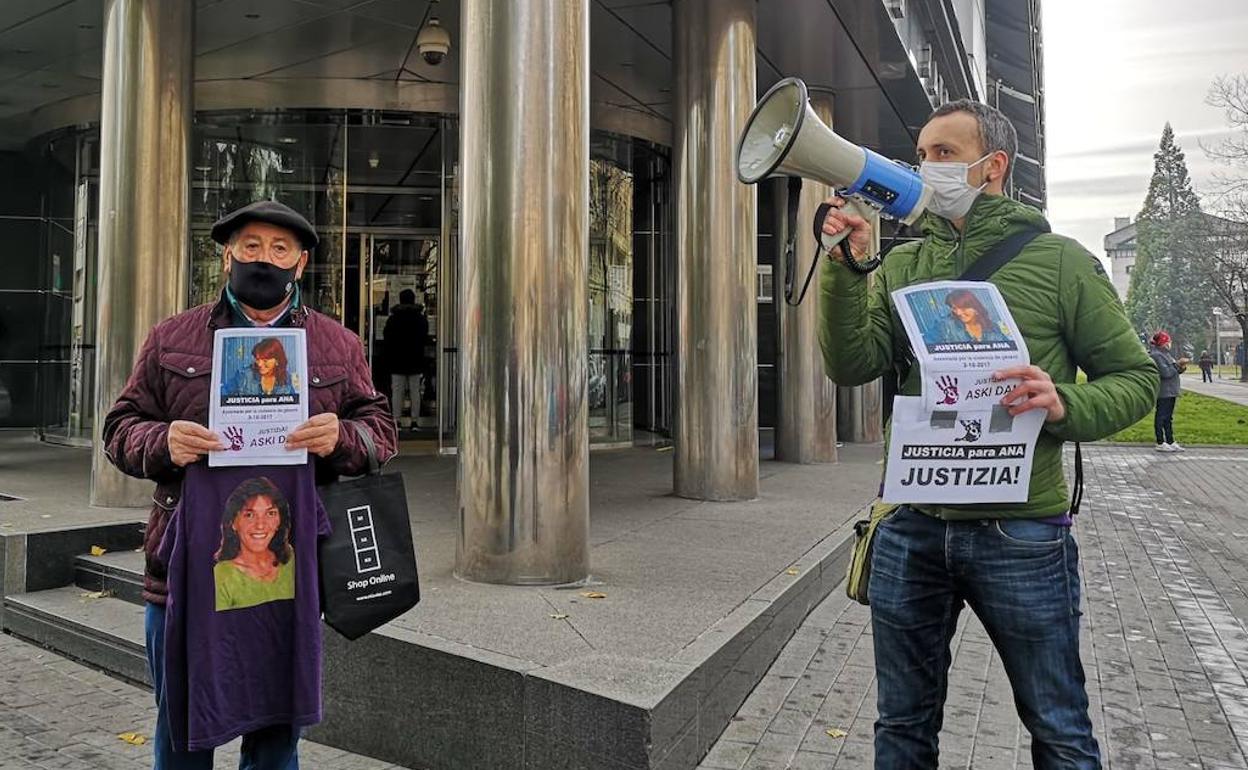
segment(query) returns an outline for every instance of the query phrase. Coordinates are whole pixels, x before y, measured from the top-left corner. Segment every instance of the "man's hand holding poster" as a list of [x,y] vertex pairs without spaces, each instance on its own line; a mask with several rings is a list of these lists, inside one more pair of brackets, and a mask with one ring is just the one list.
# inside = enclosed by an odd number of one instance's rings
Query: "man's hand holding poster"
[[998,289],[989,282],[947,281],[913,285],[893,292],[893,301],[907,333],[921,373],[921,397],[895,397],[883,501],[891,503],[965,504],[1027,501],[1035,441],[1044,422],[1044,412],[1036,409],[1013,418],[1001,401],[1019,381],[992,379],[995,371],[1030,363],[1027,347]]
[[925,411],[920,397],[895,397],[883,501],[889,503],[969,504],[999,502],[1023,502],[1027,501],[1035,443],[1045,417],[1043,410],[1032,410],[1016,417],[1009,416],[1007,408],[999,406],[989,411]]
[[307,463],[307,450],[286,450],[285,443],[290,432],[308,419],[307,360],[305,330],[296,328],[230,328],[215,331],[209,428],[221,435],[226,450],[210,453],[209,465],[213,467],[249,465],[295,465]]

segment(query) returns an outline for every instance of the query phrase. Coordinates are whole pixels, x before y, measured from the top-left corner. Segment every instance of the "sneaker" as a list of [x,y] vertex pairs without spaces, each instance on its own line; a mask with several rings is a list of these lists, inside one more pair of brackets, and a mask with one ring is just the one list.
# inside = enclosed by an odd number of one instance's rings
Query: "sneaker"
[[1176,442],[1173,442],[1168,445],[1169,447],[1168,451],[1173,452],[1182,452],[1186,449],[1180,445]]
[[1154,448],[1156,452],[1166,453],[1175,451],[1171,449],[1169,444],[1160,443],[1162,444],[1156,444]]

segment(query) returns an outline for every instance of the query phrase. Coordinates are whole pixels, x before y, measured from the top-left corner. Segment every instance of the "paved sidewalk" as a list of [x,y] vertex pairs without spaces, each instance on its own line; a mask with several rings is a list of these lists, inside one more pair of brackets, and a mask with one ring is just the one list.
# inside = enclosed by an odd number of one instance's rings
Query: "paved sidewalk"
[[[1095,445],[1087,448],[1088,491],[1076,529],[1082,555],[1085,632],[1082,638],[1094,726],[1109,768],[1248,768],[1248,504],[1248,449],[1193,449],[1178,455],[1158,455],[1149,448]],[[847,602],[839,590],[813,612],[702,764],[703,768],[870,768],[875,696],[868,609]],[[116,736],[130,730],[151,737],[154,712],[150,694],[10,637],[0,635],[0,768],[138,769],[150,767],[150,746],[130,746]],[[957,634],[942,742],[942,768],[1031,768],[1027,735],[1015,717],[1008,681],[981,627],[968,611]],[[303,765],[310,768],[375,770],[394,766],[304,742]],[[236,766],[234,745],[218,753],[217,768]]]
[[[135,732],[151,740],[156,715],[152,694],[8,635],[0,634],[0,768],[7,770],[31,770],[38,768],[65,770],[146,770],[152,766],[151,744],[133,745],[117,737],[122,733]],[[305,741],[300,748],[301,767],[323,770],[387,770],[398,766]],[[238,740],[216,752],[216,769],[238,768]]]
[[1212,382],[1206,383],[1201,381],[1199,370],[1194,374],[1183,374],[1181,381],[1183,389],[1206,395],[1224,399],[1241,405],[1248,406],[1248,383],[1244,383],[1237,380],[1215,378]]
[[[1081,638],[1095,731],[1108,768],[1248,768],[1248,503],[1248,449],[1193,449],[1181,455],[1158,455],[1148,447],[1086,446],[1087,494],[1075,531],[1081,551],[1085,626]],[[868,609],[846,601],[839,590],[813,612],[702,764],[702,768],[865,768],[871,765],[875,691]],[[1031,768],[1028,736],[1016,717],[1008,681],[983,628],[968,611],[957,633],[941,745],[941,768]]]

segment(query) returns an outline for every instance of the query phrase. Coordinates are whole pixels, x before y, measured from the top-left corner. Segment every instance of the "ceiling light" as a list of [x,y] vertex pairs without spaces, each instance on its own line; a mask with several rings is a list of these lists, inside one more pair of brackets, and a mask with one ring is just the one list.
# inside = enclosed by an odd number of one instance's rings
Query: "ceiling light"
[[278,137],[277,142],[284,144],[294,144],[298,142],[298,138],[287,136],[281,136],[283,137]]
[[372,150],[369,154],[368,159],[368,164],[371,169],[377,169],[380,164],[380,159],[376,150]]

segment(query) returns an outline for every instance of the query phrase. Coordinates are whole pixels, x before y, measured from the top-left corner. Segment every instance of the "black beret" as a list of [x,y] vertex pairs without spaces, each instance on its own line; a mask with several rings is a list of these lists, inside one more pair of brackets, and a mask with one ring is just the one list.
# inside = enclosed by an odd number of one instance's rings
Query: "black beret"
[[319,240],[314,228],[303,216],[287,206],[277,201],[259,201],[240,208],[226,215],[213,224],[210,235],[214,241],[223,245],[227,244],[232,235],[249,222],[263,222],[286,228],[295,233],[303,249],[311,251],[315,248]]

